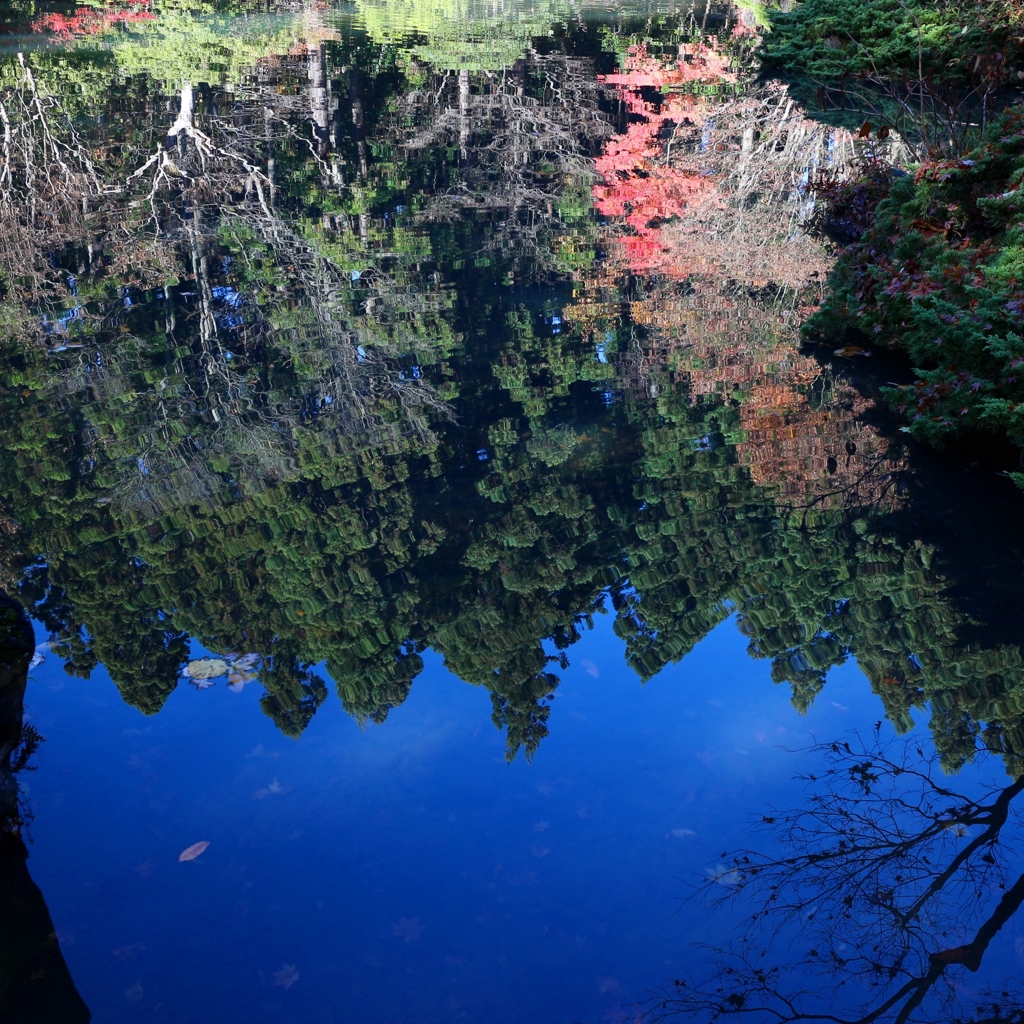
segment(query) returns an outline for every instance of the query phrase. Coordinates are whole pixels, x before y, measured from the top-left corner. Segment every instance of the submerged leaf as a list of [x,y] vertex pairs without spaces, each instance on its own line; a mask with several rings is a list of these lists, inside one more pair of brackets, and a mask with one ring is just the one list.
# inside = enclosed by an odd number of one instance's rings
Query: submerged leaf
[[179,856],[179,862],[192,861],[201,855],[211,843],[208,841],[200,841],[186,848]]
[[272,972],[272,977],[275,979],[273,985],[283,987],[286,991],[299,979],[299,974],[296,969],[295,965],[283,964],[279,970]]

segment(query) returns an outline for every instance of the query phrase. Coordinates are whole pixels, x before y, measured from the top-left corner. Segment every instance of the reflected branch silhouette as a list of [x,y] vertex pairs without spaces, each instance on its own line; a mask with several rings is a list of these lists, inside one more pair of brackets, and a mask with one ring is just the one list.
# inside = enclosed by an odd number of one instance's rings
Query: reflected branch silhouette
[[824,758],[824,771],[803,774],[808,797],[805,807],[764,815],[757,829],[770,841],[769,852],[743,848],[729,857],[698,886],[695,896],[714,910],[739,902],[752,905],[742,937],[731,945],[710,948],[707,977],[676,980],[672,992],[652,1007],[652,1020],[718,1020],[734,1016],[756,1021],[831,1021],[840,1024],[906,1024],[929,1021],[963,1024],[1024,1019],[1024,998],[1006,985],[976,992],[964,985],[960,969],[977,974],[994,939],[1024,903],[1024,881],[1009,834],[1019,823],[1024,777],[1002,786],[992,782],[968,793],[951,786],[938,767],[938,759],[911,742],[895,750],[880,740],[877,728],[869,743],[837,741],[811,750]]

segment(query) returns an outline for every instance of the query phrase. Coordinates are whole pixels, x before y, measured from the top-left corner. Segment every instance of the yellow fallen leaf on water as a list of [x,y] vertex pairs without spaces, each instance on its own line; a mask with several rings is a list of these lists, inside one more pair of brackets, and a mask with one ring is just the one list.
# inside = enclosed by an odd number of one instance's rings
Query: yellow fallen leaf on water
[[857,346],[845,346],[835,350],[834,355],[839,357],[850,358],[857,356],[870,357],[872,353],[865,349]]
[[202,841],[194,844],[185,849],[179,856],[179,862],[185,862],[194,860],[204,852],[210,844],[209,841]]

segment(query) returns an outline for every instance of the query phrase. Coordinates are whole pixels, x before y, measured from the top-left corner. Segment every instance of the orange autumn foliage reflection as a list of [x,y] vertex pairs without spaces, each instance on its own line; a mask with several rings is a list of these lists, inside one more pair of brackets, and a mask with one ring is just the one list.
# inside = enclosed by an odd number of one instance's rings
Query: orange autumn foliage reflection
[[894,474],[905,465],[902,452],[891,450],[889,441],[865,420],[872,403],[840,379],[826,377],[818,361],[800,351],[794,331],[800,315],[791,303],[776,304],[740,286],[722,288],[722,283],[694,277],[685,291],[664,276],[628,305],[630,322],[643,327],[648,337],[642,362],[647,375],[685,393],[693,404],[737,406],[739,432],[730,438],[738,463],[746,468],[753,482],[773,495],[781,509],[892,506],[899,502],[892,488]]

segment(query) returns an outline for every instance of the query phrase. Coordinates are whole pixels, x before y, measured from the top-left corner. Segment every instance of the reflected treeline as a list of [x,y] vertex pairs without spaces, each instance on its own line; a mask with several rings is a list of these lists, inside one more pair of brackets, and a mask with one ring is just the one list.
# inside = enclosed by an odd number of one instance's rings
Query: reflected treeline
[[[816,299],[831,254],[801,230],[810,204],[802,187],[814,167],[855,159],[853,139],[803,118],[784,88],[753,77],[748,19],[727,11],[702,34],[699,17],[554,20],[509,56],[444,61],[417,36],[389,42],[311,8],[259,21],[213,73],[203,51],[210,25],[173,8],[166,33],[140,47],[126,28],[80,42],[69,61],[46,49],[3,57],[5,140],[0,216],[5,332],[0,418],[6,452],[0,471],[2,578],[44,624],[73,675],[105,665],[126,701],[152,714],[181,680],[191,637],[223,656],[258,655],[264,710],[291,736],[300,733],[328,692],[322,662],[350,714],[379,723],[404,700],[430,647],[465,681],[487,688],[511,755],[538,747],[567,652],[596,613],[611,613],[637,676],[646,680],[735,613],[755,655],[808,707],[833,666],[855,656],[900,728],[926,703],[946,766],[970,757],[978,738],[1017,765],[1024,680],[1020,632],[1004,618],[985,630],[994,585],[969,567],[993,553],[970,519],[952,522],[920,465],[868,420],[869,404],[846,381],[797,350],[793,324]],[[995,571],[1012,603],[1020,589],[1019,559]],[[1011,486],[991,481],[989,504],[1016,512]],[[174,50],[175,31],[196,45]]]
[[1024,1021],[1024,996],[1014,972],[1005,973],[1007,935],[1024,899],[1024,880],[1016,850],[1024,778],[1007,785],[974,783],[968,791],[954,788],[932,759],[912,743],[901,750],[880,742],[877,732],[868,743],[839,741],[813,750],[824,762],[806,775],[806,806],[764,815],[759,830],[769,839],[769,852],[742,850],[710,870],[698,892],[713,908],[740,901],[752,908],[741,938],[730,945],[708,950],[707,974],[676,980],[671,992],[651,1006],[645,1020],[715,1021],[736,1018],[758,1022],[839,1021],[857,1024],[945,1021],[960,1024],[991,1024]]

